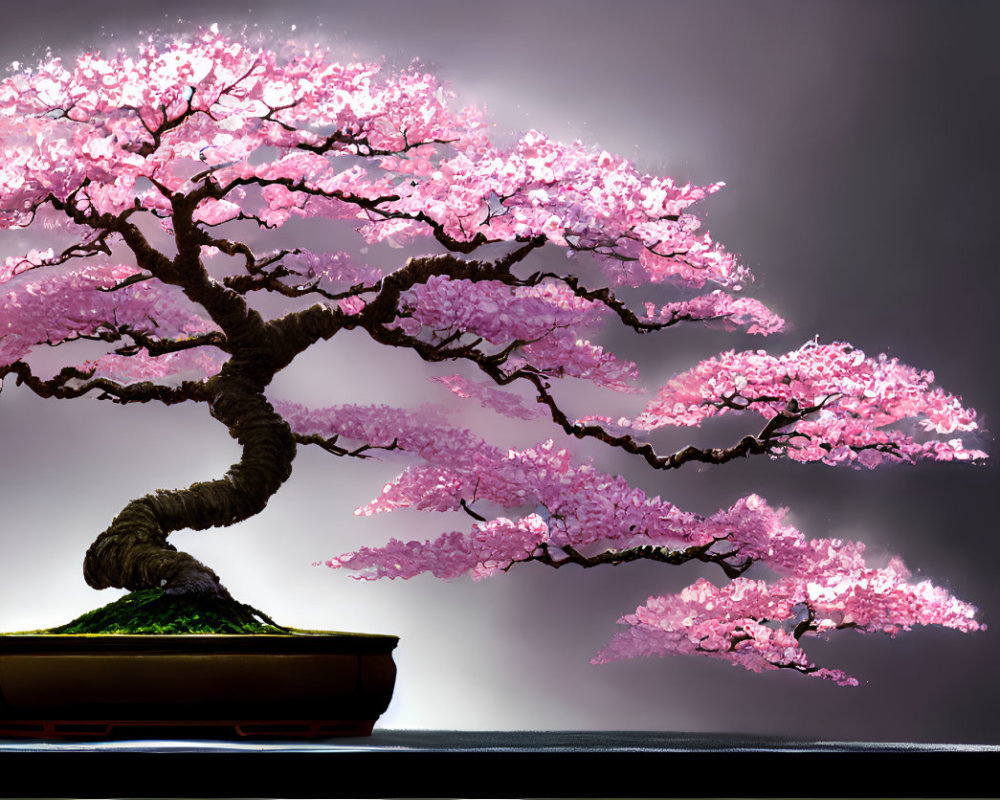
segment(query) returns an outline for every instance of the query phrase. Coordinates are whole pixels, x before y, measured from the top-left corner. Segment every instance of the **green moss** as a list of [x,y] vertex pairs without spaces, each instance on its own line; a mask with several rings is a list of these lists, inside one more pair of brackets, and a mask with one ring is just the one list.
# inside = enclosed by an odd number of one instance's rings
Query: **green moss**
[[189,595],[169,595],[158,588],[133,592],[108,605],[87,613],[64,625],[40,632],[55,634],[86,634],[90,633],[121,634],[280,634],[289,631],[273,624],[263,615],[250,607],[235,601]]

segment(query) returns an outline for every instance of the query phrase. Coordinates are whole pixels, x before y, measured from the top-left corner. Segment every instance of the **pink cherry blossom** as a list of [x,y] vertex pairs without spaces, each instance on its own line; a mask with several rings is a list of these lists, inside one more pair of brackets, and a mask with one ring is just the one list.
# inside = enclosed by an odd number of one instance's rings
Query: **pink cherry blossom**
[[[184,301],[179,291],[155,282],[144,281],[113,291],[104,291],[135,276],[138,272],[128,265],[96,265],[59,272],[48,270],[26,273],[6,282],[3,288],[4,302],[0,309],[0,363],[10,364],[26,356],[38,344],[57,344],[79,338],[106,336],[118,340],[130,330],[156,337],[164,335],[190,337],[212,330],[214,326],[198,315],[195,309]],[[126,360],[106,362],[124,364]]]
[[[978,430],[975,412],[962,406],[960,399],[933,385],[933,372],[917,370],[883,355],[873,359],[846,343],[820,344],[812,340],[795,351],[776,357],[761,351],[728,352],[703,362],[667,382],[632,424],[638,430],[649,431],[665,425],[700,425],[703,420],[721,414],[752,410],[768,421],[777,421],[782,413],[792,414],[781,427],[786,432],[775,437],[769,452],[796,460],[873,467],[884,461],[911,461],[922,458],[972,460],[986,457],[981,450],[967,449],[960,438],[920,440],[917,436],[888,426],[911,419],[926,433],[948,434]],[[800,411],[788,412],[791,402]]]
[[[640,656],[679,654],[701,654],[723,659],[755,672],[786,667],[845,685],[859,685],[857,680],[840,670],[820,669],[808,659],[800,640],[843,628],[894,635],[915,625],[936,625],[968,632],[984,629],[974,618],[976,609],[928,582],[908,583],[909,573],[895,560],[884,568],[852,567],[818,560],[804,562],[801,573],[771,583],[738,578],[720,589],[703,578],[677,595],[649,598],[646,604],[619,620],[630,629],[617,635],[592,661],[599,663]],[[816,543],[813,549],[832,549],[840,543]]]
[[698,320],[713,321],[717,320],[728,330],[734,330],[739,326],[746,325],[748,333],[765,335],[783,330],[785,322],[754,298],[734,298],[718,289],[711,293],[690,300],[668,303],[657,310],[653,303],[646,303],[646,319],[667,324],[672,320],[688,318]]
[[477,398],[483,407],[492,409],[509,417],[523,419],[533,419],[543,415],[544,411],[537,407],[526,407],[519,396],[499,389],[485,381],[473,382],[460,375],[443,376],[432,379],[446,386],[454,395],[465,398]]

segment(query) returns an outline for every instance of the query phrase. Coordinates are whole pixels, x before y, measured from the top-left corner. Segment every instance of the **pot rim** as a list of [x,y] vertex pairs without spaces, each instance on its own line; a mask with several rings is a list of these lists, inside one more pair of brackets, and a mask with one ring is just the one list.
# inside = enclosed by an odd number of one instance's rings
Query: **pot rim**
[[10,633],[0,634],[0,655],[31,654],[144,653],[337,653],[344,652],[377,653],[391,652],[398,644],[399,636],[382,634],[290,629],[290,633],[282,634],[107,634],[103,633],[73,634]]

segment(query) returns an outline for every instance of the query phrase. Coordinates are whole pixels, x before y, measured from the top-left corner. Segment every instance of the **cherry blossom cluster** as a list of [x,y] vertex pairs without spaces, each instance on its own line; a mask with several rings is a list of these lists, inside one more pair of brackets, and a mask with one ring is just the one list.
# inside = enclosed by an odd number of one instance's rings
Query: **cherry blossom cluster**
[[[195,336],[213,329],[212,325],[196,314],[178,290],[153,281],[144,281],[122,286],[118,285],[139,274],[136,268],[122,265],[95,265],[58,271],[48,270],[36,278],[33,272],[2,282],[3,303],[0,307],[0,366],[20,360],[39,344],[55,344],[83,337],[119,339],[124,332],[132,331],[156,338],[181,338]],[[181,365],[181,361],[167,359],[158,361],[161,376],[169,374],[170,364]],[[123,365],[129,360],[120,357],[106,362],[108,369],[113,364]]]
[[520,396],[498,388],[494,383],[487,381],[472,381],[461,375],[436,376],[432,380],[445,386],[457,397],[477,399],[481,406],[512,418],[523,419],[534,419],[544,415],[544,410],[538,406],[527,407]]
[[127,356],[111,353],[94,360],[87,360],[78,368],[93,378],[106,378],[122,384],[150,381],[167,385],[178,384],[183,381],[200,381],[219,373],[226,359],[225,355],[214,348],[199,347],[195,349],[179,351],[152,357],[145,349]]
[[16,276],[33,269],[52,263],[54,256],[54,252],[52,248],[44,250],[33,249],[23,256],[9,256],[5,258],[0,266],[0,283],[8,283]]
[[572,466],[566,452],[549,444],[504,454],[486,446],[464,459],[473,473],[443,465],[439,453],[426,452],[427,467],[410,468],[358,513],[367,514],[407,507],[438,511],[458,508],[463,500],[487,500],[508,508],[538,503],[539,511],[513,520],[501,517],[476,523],[468,533],[453,531],[426,542],[393,540],[381,547],[364,547],[326,562],[330,567],[350,569],[358,578],[409,578],[425,572],[450,579],[468,573],[476,580],[509,569],[513,564],[538,558],[542,548],[570,546],[574,550],[621,552],[645,545],[676,548],[705,547],[706,554],[729,554],[729,561],[758,563],[783,577],[771,582],[739,577],[720,589],[703,578],[677,595],[650,598],[647,604],[619,620],[630,629],[615,636],[593,663],[640,656],[699,653],[725,659],[751,670],[790,668],[849,686],[858,682],[840,670],[820,669],[807,658],[800,639],[846,628],[892,635],[917,625],[937,625],[967,632],[981,629],[973,607],[928,582],[909,583],[910,574],[897,558],[883,568],[866,565],[863,544],[834,539],[810,540],[784,521],[785,509],[773,510],[760,496],[750,495],[709,517],[692,514],[626,485],[623,479],[601,474],[590,465]]
[[[672,179],[638,175],[628,162],[577,143],[562,145],[532,130],[508,153],[488,143],[485,120],[476,109],[450,110],[448,93],[433,77],[413,69],[385,76],[378,64],[339,64],[319,50],[295,49],[284,56],[228,39],[214,28],[165,44],[151,41],[136,54],[83,54],[73,66],[54,59],[0,81],[0,140],[7,156],[0,168],[0,195],[4,225],[27,225],[44,202],[71,202],[99,214],[122,214],[136,207],[160,217],[171,232],[172,194],[188,191],[208,175],[223,191],[200,201],[194,219],[206,228],[243,218],[278,227],[294,214],[363,220],[362,233],[372,241],[434,231],[458,241],[501,241],[537,237],[605,259],[617,284],[673,279],[696,286],[708,280],[736,286],[750,275],[706,236],[686,209],[722,186],[676,185]],[[542,314],[533,325],[524,320],[525,305],[504,312],[498,312],[499,326],[481,317],[473,334],[528,342],[510,367],[532,366],[629,390],[635,369],[579,335],[604,309],[547,287],[517,291],[513,300],[545,296],[563,314]],[[675,309],[679,315],[696,318],[706,313],[736,321],[747,317],[754,331],[774,327],[762,308],[716,301]],[[350,279],[343,253],[319,257],[301,249],[289,258],[308,261],[306,279]],[[340,298],[339,308],[354,315],[365,306],[359,297]],[[498,292],[484,285],[467,294],[484,293],[482,309],[495,305]],[[351,276],[367,282],[379,272],[358,269]],[[403,326],[421,320],[404,307]],[[345,170],[336,166],[343,155],[354,157]],[[317,119],[334,134],[316,134]],[[579,313],[575,328],[570,325],[572,302]]]
[[720,290],[688,300],[668,303],[657,309],[654,303],[645,303],[646,321],[662,324],[670,324],[677,319],[690,319],[710,322],[718,321],[728,330],[735,330],[739,327],[746,327],[746,333],[765,335],[781,331],[785,326],[785,321],[754,298],[742,297],[736,298]]
[[605,305],[580,298],[567,287],[552,281],[528,287],[513,287],[497,281],[452,280],[445,276],[433,276],[408,292],[401,302],[400,328],[410,335],[418,335],[427,328],[440,341],[458,332],[475,335],[501,348],[515,342],[520,342],[519,356],[508,360],[508,367],[513,371],[527,364],[544,373],[576,377],[620,391],[635,391],[636,367],[632,362],[621,362],[611,353],[581,337],[596,330],[608,311]]
[[[550,440],[529,448],[504,450],[491,445],[470,430],[450,427],[439,410],[429,406],[410,412],[383,406],[341,406],[313,410],[283,400],[274,405],[299,435],[339,436],[379,447],[391,446],[416,455],[422,463],[408,467],[394,480],[385,485],[380,495],[354,513],[364,516],[404,508],[439,511],[458,510],[465,504],[482,503],[507,510],[528,509],[545,515],[545,541],[557,546],[584,548],[613,546],[622,549],[648,544],[673,547],[716,546],[719,552],[734,551],[734,557],[760,562],[781,573],[804,572],[806,563],[820,562],[833,568],[832,556],[807,542],[801,533],[783,522],[784,510],[774,510],[756,494],[745,497],[728,509],[706,516],[686,512],[659,497],[648,497],[642,490],[629,485],[624,478],[599,471],[591,461],[575,464],[569,451]],[[839,554],[838,569],[843,569],[843,555]],[[438,546],[426,544],[428,552]]]
[[[973,460],[987,457],[982,451],[966,448],[960,438],[920,440],[913,434],[887,427],[905,420],[914,420],[925,434],[946,434],[977,430],[976,413],[962,406],[960,399],[933,385],[934,373],[915,369],[883,355],[873,359],[846,343],[821,344],[812,340],[795,351],[776,357],[761,351],[728,352],[707,360],[668,381],[631,424],[636,430],[649,431],[666,425],[695,426],[715,415],[750,409],[769,421],[787,413],[786,435],[776,437],[770,452],[796,460],[874,467],[883,462],[927,458],[942,460]],[[801,412],[812,409],[802,420],[789,406]]]
[[[883,568],[836,563],[826,559],[803,565],[804,572],[769,582],[738,577],[720,589],[703,578],[677,594],[650,598],[647,603],[618,621],[629,629],[615,635],[609,645],[592,660],[596,663],[652,655],[699,654],[727,660],[752,671],[788,668],[845,685],[858,685],[857,679],[838,669],[819,668],[811,662],[800,644],[802,639],[840,629],[882,633],[893,636],[916,625],[936,625],[970,633],[986,627],[975,621],[976,609],[928,581],[909,583],[909,573],[896,558]],[[809,544],[814,548],[837,552],[847,550],[849,563],[863,551],[863,545],[820,539]]]
[[[468,533],[453,531],[424,542],[392,539],[382,547],[364,547],[326,562],[331,567],[349,569],[359,578],[409,578],[425,573],[450,579],[468,573],[476,580],[508,569],[515,563],[537,559],[551,547],[591,553],[620,553],[636,547],[698,548],[729,563],[757,563],[784,577],[772,582],[739,577],[720,589],[703,579],[676,595],[650,598],[647,604],[619,620],[630,627],[594,658],[595,663],[638,656],[699,653],[726,659],[751,670],[790,668],[852,686],[858,682],[841,671],[817,668],[805,655],[800,639],[846,628],[892,635],[917,625],[937,625],[967,632],[980,629],[975,608],[929,582],[909,583],[910,574],[897,558],[883,568],[866,565],[863,544],[834,539],[810,540],[784,521],[785,509],[773,509],[758,495],[745,496],[730,508],[703,518],[627,485],[623,479],[598,472],[591,464],[575,465],[551,441],[527,450],[502,452],[479,441],[468,431],[453,432],[452,444],[479,445],[474,453],[434,447],[444,431],[436,424],[417,436],[410,418],[394,440],[417,449],[426,465],[410,468],[384,488],[380,496],[356,512],[365,515],[406,507],[440,511],[459,509],[467,502],[490,502],[507,509],[535,506],[536,511],[514,520],[503,516],[475,523]],[[366,418],[381,426],[375,441],[387,440],[389,416],[367,412],[336,428],[360,434]],[[315,432],[306,415],[292,416],[296,430]],[[352,410],[341,408],[336,417],[352,417]]]
[[[437,220],[449,236],[463,242],[480,233],[492,241],[526,240],[539,235],[556,244],[577,250],[594,252],[614,285],[637,285],[667,281],[700,287],[708,280],[724,286],[737,286],[751,278],[749,272],[707,235],[699,233],[700,222],[683,210],[722,188],[721,182],[707,187],[677,186],[672,179],[639,175],[628,161],[586,148],[579,141],[569,145],[554,142],[538,131],[529,131],[510,153],[482,147],[474,154],[463,152],[441,161],[425,180],[399,184],[397,191],[405,196],[391,207],[405,214],[423,213]],[[399,221],[389,231],[398,238],[429,233],[415,221]]]
[[440,578],[456,578],[469,573],[474,579],[481,579],[505,570],[512,564],[526,559],[546,540],[547,527],[540,515],[532,514],[514,521],[502,517],[476,524],[470,533],[456,531],[443,534],[431,542],[391,540],[380,548],[363,548],[325,562],[327,566],[358,571],[357,577],[366,579],[389,578],[411,578],[426,572]]
[[[707,281],[736,287],[751,276],[711,238],[687,209],[722,186],[677,185],[672,179],[638,174],[629,162],[576,143],[564,146],[533,130],[508,152],[490,144],[481,111],[447,107],[451,94],[432,76],[414,69],[384,75],[379,64],[337,63],[321,51],[301,49],[282,61],[274,52],[249,47],[210,29],[166,45],[151,42],[135,56],[86,54],[69,67],[56,58],[0,81],[0,140],[7,156],[0,168],[3,225],[27,224],[31,210],[51,196],[63,201],[79,189],[97,213],[121,213],[138,202],[142,208],[169,218],[171,192],[182,192],[209,171],[229,196],[203,199],[197,218],[208,226],[247,216],[274,227],[297,215],[363,219],[362,233],[371,241],[397,240],[438,231],[456,241],[509,241],[541,236],[558,245],[596,253],[614,283],[630,285],[671,280],[700,287]],[[382,200],[376,212],[341,202],[344,196]],[[248,181],[263,186],[257,210],[243,192]],[[356,157],[346,168],[338,168],[339,156]],[[367,157],[372,172],[356,162]]]
[[315,253],[300,247],[293,253],[284,257],[281,264],[305,281],[319,281],[328,288],[342,290],[358,285],[376,285],[383,277],[383,271],[373,266],[358,263],[345,251],[322,253]]
[[[86,196],[100,213],[118,213],[131,206],[137,196],[144,208],[168,214],[166,191],[182,191],[194,175],[209,167],[222,179],[257,177],[268,180],[317,178],[317,185],[328,191],[356,189],[364,172],[349,168],[339,180],[324,156],[304,151],[283,154],[274,162],[252,167],[248,159],[262,148],[318,147],[329,156],[389,152],[406,147],[409,142],[465,140],[446,106],[446,95],[433,77],[413,70],[378,79],[380,65],[330,63],[322,52],[298,52],[281,64],[276,53],[229,40],[215,30],[205,30],[193,38],[161,44],[151,42],[134,57],[123,52],[110,56],[84,54],[71,68],[54,58],[31,71],[22,71],[0,83],[0,138],[6,157],[0,168],[0,191],[6,224],[24,224],[26,211],[52,195],[63,200],[87,181]],[[207,200],[200,216],[209,224],[216,224],[237,214],[230,200]],[[317,119],[340,134],[330,143],[314,129]],[[139,177],[156,181],[153,188],[141,189]],[[282,202],[281,191],[268,204]]]

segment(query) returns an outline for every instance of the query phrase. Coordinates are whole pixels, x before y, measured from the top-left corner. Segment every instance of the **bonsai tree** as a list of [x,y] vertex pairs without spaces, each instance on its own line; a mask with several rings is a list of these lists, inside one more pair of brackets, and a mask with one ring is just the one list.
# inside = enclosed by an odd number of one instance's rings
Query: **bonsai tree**
[[[690,208],[722,185],[693,186],[639,173],[621,157],[532,131],[508,148],[493,144],[480,111],[449,108],[450,92],[418,68],[389,72],[376,63],[336,63],[325,51],[284,44],[277,52],[228,38],[214,27],[178,41],[149,42],[134,53],[86,53],[70,64],[54,58],[11,74],[0,86],[0,226],[46,239],[44,248],[11,254],[0,266],[0,372],[44,398],[95,398],[116,403],[202,403],[239,443],[243,454],[223,477],[133,499],[85,553],[84,576],[89,585],[231,600],[215,571],[169,544],[172,531],[233,525],[260,512],[290,475],[298,447],[316,446],[341,459],[367,459],[389,450],[412,456],[412,463],[358,514],[406,508],[464,513],[464,528],[425,542],[395,540],[330,560],[360,577],[487,576],[524,564],[593,567],[646,559],[669,564],[699,561],[719,566],[721,585],[701,579],[677,595],[655,597],[620,620],[626,627],[594,661],[667,653],[703,653],[755,670],[785,668],[850,685],[851,676],[812,664],[800,645],[811,637],[842,629],[892,634],[919,624],[977,631],[975,609],[926,581],[915,583],[898,558],[881,567],[866,564],[862,543],[806,537],[757,494],[705,517],[643,492],[568,448],[571,439],[592,440],[663,472],[760,456],[860,469],[923,459],[973,462],[986,457],[960,437],[977,429],[976,414],[932,382],[934,375],[838,342],[811,341],[781,356],[753,348],[716,355],[671,378],[628,418],[571,414],[561,387],[581,382],[622,393],[640,392],[637,368],[596,343],[604,325],[656,336],[677,325],[705,324],[767,337],[785,324],[762,303],[738,294],[752,279],[748,270],[701,228]],[[555,438],[524,449],[507,449],[449,421],[442,408],[347,405],[315,409],[267,398],[272,378],[313,346],[352,329],[428,362],[454,364],[454,374],[434,376],[445,391],[513,419],[548,418]],[[740,415],[746,435],[717,447],[659,451],[651,437],[660,428],[694,426],[720,415]],[[424,254],[389,263],[365,263],[367,248],[381,242],[399,248],[422,242]],[[279,229],[302,217],[330,243],[310,250]],[[43,376],[32,360],[43,345],[67,352],[66,367]],[[104,342],[104,355],[80,364],[73,342]],[[351,252],[336,247],[352,229],[360,238]],[[565,253],[564,269],[551,268],[550,251]]]

